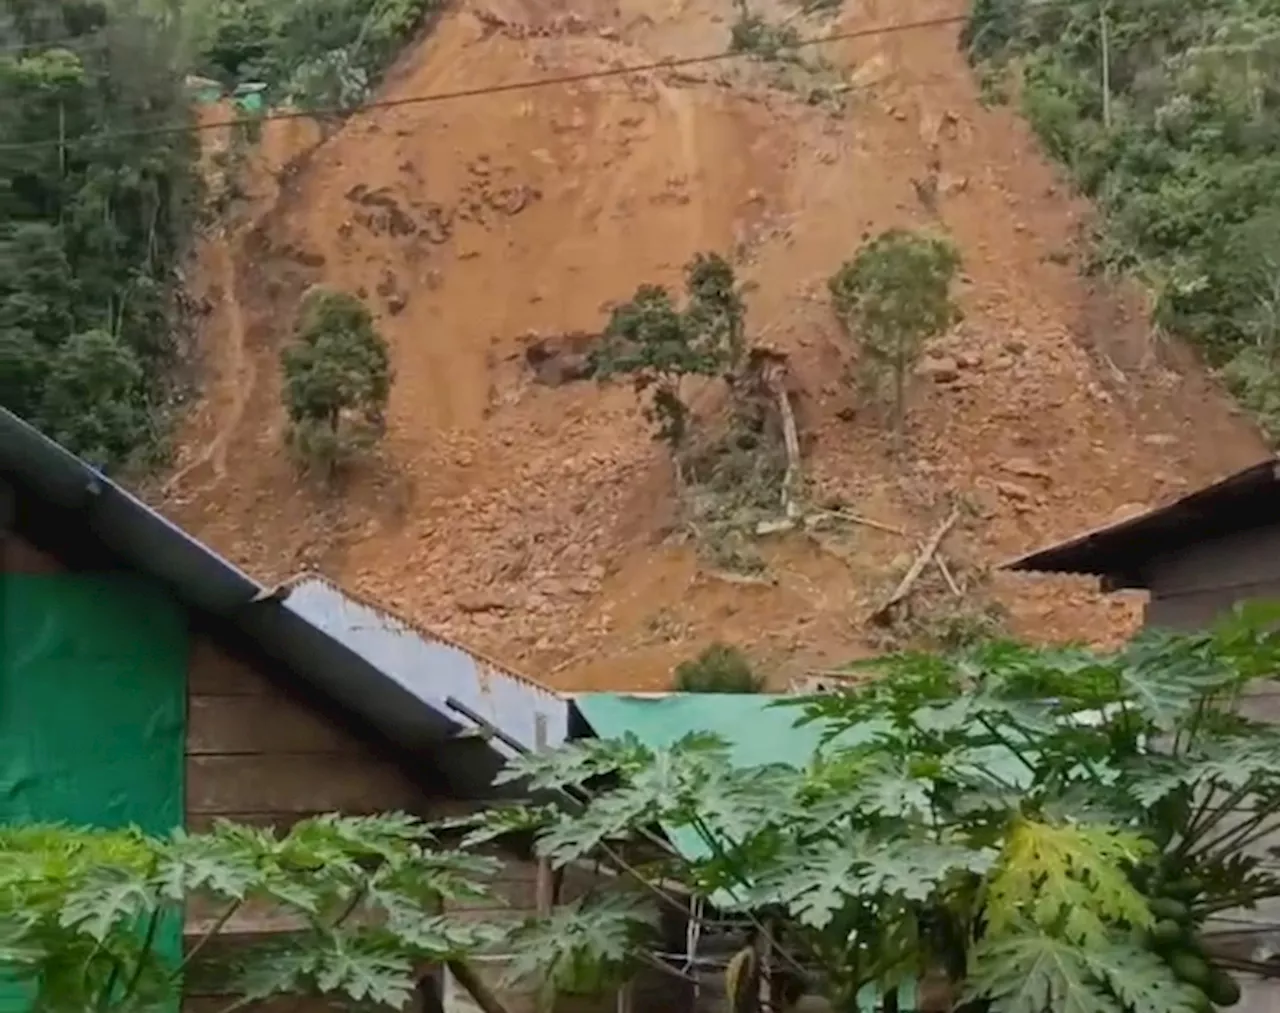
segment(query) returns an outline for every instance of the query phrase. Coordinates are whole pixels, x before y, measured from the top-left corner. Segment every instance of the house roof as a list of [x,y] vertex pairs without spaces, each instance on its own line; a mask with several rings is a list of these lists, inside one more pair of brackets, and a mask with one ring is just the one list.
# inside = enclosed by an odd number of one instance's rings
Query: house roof
[[319,577],[302,577],[277,595],[162,516],[119,485],[0,406],[0,477],[47,508],[58,510],[128,567],[164,582],[185,605],[226,620],[305,683],[366,722],[400,749],[430,758],[457,793],[477,797],[489,789],[492,776],[514,750],[499,737],[459,735],[490,724],[527,748],[558,745],[568,736],[570,702],[549,689],[451,641],[417,627]]
[[1007,564],[1002,568],[1018,571],[1065,573],[1102,576],[1107,589],[1147,587],[1146,565],[1158,554],[1165,554],[1201,542],[1275,523],[1280,519],[1280,460],[1269,458],[1165,506],[1035,552]]

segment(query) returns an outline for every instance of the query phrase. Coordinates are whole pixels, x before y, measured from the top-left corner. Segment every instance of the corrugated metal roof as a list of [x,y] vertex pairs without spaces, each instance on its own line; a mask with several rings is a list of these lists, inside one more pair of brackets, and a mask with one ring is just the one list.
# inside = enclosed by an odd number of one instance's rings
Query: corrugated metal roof
[[1280,521],[1280,463],[1270,458],[1167,505],[1107,527],[1096,529],[1007,563],[1001,568],[1020,571],[1104,576],[1108,589],[1147,587],[1146,565],[1155,557],[1186,546]]
[[269,596],[268,589],[143,503],[138,498],[0,406],[0,475],[29,497],[67,512],[125,565],[168,583],[183,603],[231,622],[268,654],[343,707],[362,717],[394,744],[417,753],[429,753],[458,793],[482,793],[512,749],[491,738],[457,738],[459,732],[475,727],[467,709],[526,747],[558,744],[568,736],[570,703],[554,692],[475,653],[409,623],[319,577],[304,577],[291,584],[284,598]]

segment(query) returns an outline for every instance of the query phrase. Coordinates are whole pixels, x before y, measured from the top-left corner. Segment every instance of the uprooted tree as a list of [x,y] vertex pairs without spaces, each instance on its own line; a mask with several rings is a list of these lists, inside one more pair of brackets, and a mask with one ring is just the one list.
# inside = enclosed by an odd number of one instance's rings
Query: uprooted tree
[[337,467],[357,453],[367,449],[382,435],[392,376],[387,345],[375,326],[371,313],[361,301],[348,293],[317,289],[310,292],[303,301],[293,342],[282,353],[285,404],[289,418],[289,440],[302,463],[332,477]]
[[959,255],[949,240],[892,228],[866,243],[851,260],[845,262],[829,281],[832,304],[841,326],[859,348],[866,378],[879,389],[887,380],[892,389],[894,429],[900,440],[905,428],[908,379],[927,341],[947,331],[959,318],[959,311],[950,294],[951,283],[960,265]]
[[936,982],[940,1007],[987,1013],[1201,1013],[1235,1004],[1241,993],[1231,971],[1249,970],[1250,961],[1220,954],[1205,939],[1213,915],[1280,897],[1280,879],[1262,848],[1280,829],[1280,740],[1272,728],[1240,716],[1236,702],[1280,663],[1279,608],[1262,606],[1238,612],[1211,632],[1181,635],[1149,630],[1116,654],[991,642],[952,657],[910,653],[878,659],[868,669],[879,677],[850,692],[789,701],[804,722],[818,725],[822,742],[807,767],[733,765],[727,742],[694,735],[668,748],[651,749],[634,738],[584,742],[516,760],[507,776],[566,799],[559,807],[497,811],[479,818],[491,833],[537,828],[537,850],[558,866],[583,859],[609,864],[637,886],[630,906],[592,907],[592,918],[615,922],[609,957],[621,966],[618,939],[647,940],[657,906],[691,911],[689,896],[703,897],[720,911],[703,933],[736,918],[755,940],[727,962],[730,994],[754,995],[766,963],[774,969],[771,1006],[784,1010],[800,991],[823,994],[838,1013],[860,1010],[865,988],[891,995],[902,982]]

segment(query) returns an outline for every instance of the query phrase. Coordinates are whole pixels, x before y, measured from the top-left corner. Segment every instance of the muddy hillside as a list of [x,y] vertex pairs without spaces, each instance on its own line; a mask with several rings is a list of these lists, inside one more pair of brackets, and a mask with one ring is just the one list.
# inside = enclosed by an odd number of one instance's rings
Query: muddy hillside
[[[1116,640],[1134,628],[1135,602],[1099,596],[1087,584],[989,575],[992,566],[1043,543],[1160,501],[1256,459],[1262,443],[1190,361],[1148,332],[1142,297],[1083,278],[1079,234],[1091,210],[1070,195],[1011,108],[985,108],[957,42],[963,5],[932,0],[863,0],[833,16],[795,17],[794,4],[764,12],[810,36],[940,18],[944,23],[815,46],[803,66],[747,58],[366,111],[328,133],[303,122],[272,122],[247,169],[229,222],[204,240],[193,273],[206,309],[199,332],[207,396],[183,432],[176,468],[154,498],[169,515],[258,576],[276,580],[313,567],[409,617],[559,687],[659,689],[668,686],[672,666],[717,639],[743,646],[774,682],[913,638],[986,624],[1038,639]],[[674,491],[672,466],[629,385],[581,379],[584,349],[615,306],[644,282],[680,287],[682,265],[701,250],[723,253],[745,285],[748,341],[784,362],[803,454],[804,518],[787,532],[766,525],[751,538],[752,565],[740,566],[693,531]],[[724,50],[734,16],[732,0],[460,0],[389,75],[385,100],[603,70]],[[931,346],[913,386],[906,439],[900,450],[848,381],[850,346],[829,309],[827,278],[866,238],[895,225],[948,233],[962,256],[961,322]],[[336,496],[301,479],[284,449],[279,364],[303,292],[317,283],[359,294],[375,310],[396,370],[386,439]],[[908,615],[885,627],[868,622],[926,539],[955,508],[941,559],[922,574]],[[713,416],[716,393],[709,386],[694,407]]]

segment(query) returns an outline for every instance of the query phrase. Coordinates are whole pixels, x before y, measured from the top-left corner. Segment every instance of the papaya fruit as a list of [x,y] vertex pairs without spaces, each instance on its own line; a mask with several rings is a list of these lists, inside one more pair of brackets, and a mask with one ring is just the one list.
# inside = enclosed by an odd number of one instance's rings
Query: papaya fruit
[[1182,942],[1186,933],[1183,925],[1172,919],[1163,919],[1156,922],[1151,930],[1151,938],[1154,945],[1159,948],[1168,948]]
[[1168,897],[1156,897],[1149,902],[1149,907],[1154,917],[1159,920],[1169,919],[1185,925],[1190,920],[1190,911],[1187,905],[1178,900]]
[[1216,967],[1211,969],[1209,977],[1204,990],[1209,999],[1218,1007],[1229,1007],[1238,1003],[1241,997],[1241,989],[1234,977],[1221,968]]
[[1204,991],[1198,988],[1191,988],[1190,1007],[1200,1013],[1215,1013],[1216,1009],[1212,1001]]
[[1165,888],[1168,896],[1183,902],[1194,900],[1204,889],[1203,881],[1194,876],[1186,876],[1172,883]]
[[1208,983],[1211,973],[1211,969],[1208,963],[1199,956],[1189,953],[1178,953],[1171,958],[1169,962],[1171,968],[1179,979],[1188,984],[1202,988]]

